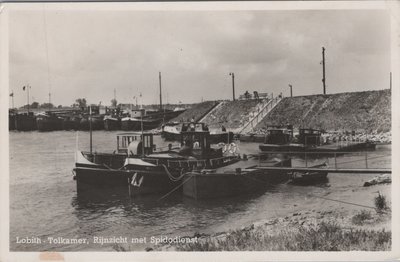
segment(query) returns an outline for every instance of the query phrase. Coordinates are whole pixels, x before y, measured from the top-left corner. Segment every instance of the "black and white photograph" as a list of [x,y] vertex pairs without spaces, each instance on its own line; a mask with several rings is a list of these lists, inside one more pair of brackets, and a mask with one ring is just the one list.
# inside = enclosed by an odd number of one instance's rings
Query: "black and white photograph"
[[79,3],[33,2],[0,4],[1,142],[1,261],[89,261],[96,256],[103,261],[126,259],[133,261],[197,259],[257,260],[398,259],[399,231],[394,222],[398,219],[399,183],[397,175],[396,146],[400,124],[396,111],[399,101],[399,1],[335,2],[237,2],[181,2]]

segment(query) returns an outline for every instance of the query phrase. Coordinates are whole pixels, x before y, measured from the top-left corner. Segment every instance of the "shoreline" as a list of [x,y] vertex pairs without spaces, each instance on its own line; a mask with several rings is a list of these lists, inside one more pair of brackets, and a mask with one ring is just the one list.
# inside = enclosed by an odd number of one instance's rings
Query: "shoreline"
[[[340,250],[390,250],[392,244],[391,235],[391,202],[390,193],[391,184],[381,184],[373,186],[353,188],[350,193],[358,194],[369,202],[361,202],[359,207],[342,203],[347,199],[340,199],[337,191],[329,196],[342,201],[330,201],[320,208],[318,208],[320,201],[316,200],[314,205],[307,205],[306,209],[301,209],[299,205],[294,205],[286,214],[264,219],[258,219],[245,225],[207,234],[196,232],[190,236],[181,236],[190,238],[199,237],[196,244],[162,244],[146,248],[146,251],[301,251],[314,250],[314,251]],[[374,208],[374,199],[377,191],[382,192],[386,197],[388,209],[378,212]],[[340,246],[341,242],[346,241],[353,238],[353,243],[346,246]],[[338,237],[330,240],[322,238],[328,234]],[[317,241],[316,246],[309,246],[313,241]],[[321,246],[325,240],[325,246]],[[329,232],[320,232],[325,230]]]
[[[379,213],[373,210],[364,210],[354,213],[339,210],[325,211],[307,210],[300,212],[295,212],[288,216],[262,220],[240,228],[212,234],[203,234],[197,233],[188,238],[193,238],[197,237],[198,241],[196,243],[162,244],[150,248],[146,248],[146,251],[333,251],[356,250],[390,250],[392,245],[391,240],[391,212]],[[360,238],[352,240],[352,245],[346,246],[340,245],[343,237],[350,238]],[[364,213],[369,214],[367,219],[363,220],[358,225],[355,218]],[[325,237],[326,243],[318,239]],[[330,233],[335,239],[328,239]],[[292,242],[296,240],[299,242]]]

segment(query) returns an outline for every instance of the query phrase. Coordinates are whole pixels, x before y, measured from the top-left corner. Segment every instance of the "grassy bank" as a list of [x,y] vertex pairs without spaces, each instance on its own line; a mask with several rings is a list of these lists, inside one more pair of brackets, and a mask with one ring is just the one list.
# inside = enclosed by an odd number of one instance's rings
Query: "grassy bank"
[[291,124],[297,127],[301,126],[329,130],[364,130],[369,133],[374,132],[386,132],[391,130],[391,94],[390,90],[381,90],[377,91],[354,92],[326,95],[299,96],[291,98],[286,96],[270,113],[263,121],[258,124],[256,128],[261,129],[271,125],[280,125]]
[[240,230],[232,231],[222,239],[214,239],[210,238],[193,244],[188,244],[175,247],[179,251],[339,251],[362,250],[375,251],[390,250],[391,244],[391,232],[383,230],[348,229],[334,223],[322,223],[314,227],[302,226],[285,229],[275,235],[270,235],[267,231],[262,229],[252,230]]
[[275,251],[349,251],[353,250],[364,251],[383,251],[390,250],[392,243],[390,226],[388,226],[390,219],[390,213],[380,213],[373,211],[362,210],[352,215],[342,216],[345,214],[335,211],[322,212],[308,211],[301,213],[295,213],[290,216],[264,221],[239,229],[227,232],[200,236],[196,243],[178,244],[159,247],[155,250],[166,251]]

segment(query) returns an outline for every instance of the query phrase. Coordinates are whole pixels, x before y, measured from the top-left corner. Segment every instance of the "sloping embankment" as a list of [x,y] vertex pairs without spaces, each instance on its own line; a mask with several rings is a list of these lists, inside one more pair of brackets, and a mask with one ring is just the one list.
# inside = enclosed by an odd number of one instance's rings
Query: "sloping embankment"
[[219,103],[216,101],[205,101],[207,102],[197,103],[199,104],[194,104],[188,109],[177,117],[171,120],[171,122],[190,121],[193,117],[196,123],[198,121],[207,114],[213,107]]
[[258,100],[237,100],[235,101],[228,101],[222,102],[223,104],[219,106],[208,115],[202,122],[206,123],[210,128],[220,128],[223,126],[228,129],[234,129],[245,126],[243,125],[248,122],[250,118],[250,113],[254,111],[255,106],[257,106],[259,102]]
[[256,129],[266,128],[269,125],[282,125],[291,124],[297,127],[305,127],[329,130],[364,130],[370,132],[374,131],[381,132],[385,132],[391,130],[391,94],[390,90],[380,90],[378,91],[370,91],[322,95],[302,96],[290,98],[285,98],[257,125]]

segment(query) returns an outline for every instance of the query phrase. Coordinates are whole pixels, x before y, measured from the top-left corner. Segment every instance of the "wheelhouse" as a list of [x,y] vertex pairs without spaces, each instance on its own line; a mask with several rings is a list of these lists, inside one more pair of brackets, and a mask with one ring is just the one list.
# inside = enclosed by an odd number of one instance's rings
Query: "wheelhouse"
[[291,126],[285,127],[273,126],[269,126],[267,130],[267,135],[265,139],[265,143],[268,144],[286,144],[291,142],[293,137],[293,130]]
[[304,129],[299,129],[299,141],[300,143],[305,145],[314,146],[321,145],[321,131],[316,129],[306,129],[302,128]]
[[144,153],[145,155],[152,154],[154,150],[155,147],[153,141],[153,134],[151,133],[119,133],[121,134],[117,134],[117,152],[120,153],[128,153],[128,149],[129,145],[134,141],[137,146],[140,154]]

